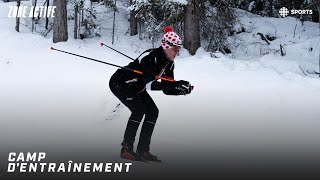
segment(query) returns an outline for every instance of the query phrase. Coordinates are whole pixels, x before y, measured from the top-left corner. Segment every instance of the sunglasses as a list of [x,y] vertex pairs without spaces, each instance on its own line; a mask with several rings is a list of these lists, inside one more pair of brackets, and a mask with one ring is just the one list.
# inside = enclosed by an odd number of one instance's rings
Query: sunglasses
[[161,41],[164,43],[168,44],[170,46],[182,46],[183,44],[183,42],[181,41],[176,42],[178,43],[174,43],[167,41]]

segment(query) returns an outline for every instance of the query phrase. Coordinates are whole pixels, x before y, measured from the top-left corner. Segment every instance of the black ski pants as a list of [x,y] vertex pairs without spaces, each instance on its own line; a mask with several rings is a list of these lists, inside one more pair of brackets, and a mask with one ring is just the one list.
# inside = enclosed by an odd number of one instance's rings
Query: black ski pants
[[146,90],[141,92],[137,93],[135,89],[126,84],[119,84],[119,81],[114,81],[116,80],[111,79],[109,84],[110,88],[113,93],[123,104],[129,108],[131,112],[131,116],[129,118],[125,131],[123,143],[129,145],[129,147],[133,148],[133,143],[134,143],[138,128],[144,116],[145,117],[143,122],[138,145],[137,147],[137,151],[149,151],[150,149],[151,138],[158,116],[159,111],[156,105]]

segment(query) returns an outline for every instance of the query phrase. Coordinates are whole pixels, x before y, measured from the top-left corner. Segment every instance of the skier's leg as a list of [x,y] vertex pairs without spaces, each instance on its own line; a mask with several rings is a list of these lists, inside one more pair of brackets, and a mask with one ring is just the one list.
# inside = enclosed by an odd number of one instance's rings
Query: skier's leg
[[129,108],[132,113],[128,121],[124,135],[124,138],[121,144],[122,148],[120,153],[120,157],[123,158],[135,161],[144,161],[140,156],[133,151],[133,146],[138,128],[146,110],[144,103],[140,100],[140,98],[135,95],[131,93],[131,97],[127,96],[129,93],[122,93],[118,91],[114,93],[123,104]]
[[144,119],[140,135],[137,151],[149,151],[150,149],[151,137],[157,120],[159,111],[156,105],[148,93],[145,91],[144,93],[140,95],[140,97],[142,100],[142,101],[146,103],[146,106],[145,119]]
[[132,102],[128,102],[125,104],[131,111],[131,115],[129,118],[124,135],[124,139],[123,142],[133,147],[133,143],[134,143],[137,131],[141,121],[145,113],[145,108],[143,103],[139,98],[135,98],[130,101]]
[[137,94],[134,89],[133,89],[129,86],[125,84],[118,83],[118,81],[113,77],[112,77],[109,83],[110,88],[113,93],[123,104],[129,108],[131,112],[131,116],[129,118],[124,135],[124,139],[121,146],[125,146],[129,149],[133,149],[133,145],[137,131],[137,130],[144,115],[146,110],[145,103],[141,101],[141,100]]
[[151,137],[157,120],[159,111],[157,107],[152,99],[146,91],[145,93],[140,96],[147,105],[146,104],[147,107],[144,120],[141,131],[138,145],[137,150],[137,154],[143,158],[145,160],[150,161],[161,162],[161,160],[159,160],[157,156],[155,156],[148,151],[150,151],[150,147]]
[[124,135],[124,139],[122,143],[121,142],[122,148],[120,153],[120,157],[123,158],[136,161],[144,161],[140,156],[133,151],[133,146],[138,127],[145,113],[146,109],[145,103],[140,99],[134,89],[124,84],[118,83],[118,81],[113,79],[115,79],[116,78],[111,78],[109,84],[110,88],[112,92],[123,104],[129,108],[131,112],[131,116],[129,118]]

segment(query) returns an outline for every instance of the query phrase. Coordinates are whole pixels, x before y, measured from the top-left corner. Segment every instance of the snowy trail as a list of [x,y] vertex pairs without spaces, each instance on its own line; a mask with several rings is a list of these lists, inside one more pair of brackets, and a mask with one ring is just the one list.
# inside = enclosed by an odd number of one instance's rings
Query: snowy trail
[[[177,144],[181,143],[194,148],[195,144],[212,146],[221,144],[235,146],[240,145],[269,145],[267,143],[294,144],[297,139],[301,142],[308,143],[314,143],[319,134],[318,129],[320,124],[318,108],[320,103],[319,80],[290,74],[279,74],[256,63],[246,63],[234,61],[232,65],[224,63],[230,59],[212,59],[203,53],[194,57],[179,57],[176,62],[176,79],[187,79],[195,85],[195,90],[191,95],[180,97],[166,96],[159,92],[151,92],[160,110],[160,114],[153,141],[156,150],[158,142],[165,144]],[[12,52],[10,42],[19,42],[19,46],[29,53],[9,53],[3,54],[10,59],[10,63],[1,63],[1,117],[1,141],[8,143],[23,146],[27,143],[40,144],[44,141],[59,143],[72,141],[84,144],[100,144],[109,140],[116,144],[120,141],[129,113],[126,108],[122,108],[119,118],[109,121],[104,120],[119,101],[110,92],[107,81],[116,68],[101,65],[49,50],[50,44],[48,39],[43,45],[35,43],[31,47],[26,35],[17,35],[14,41],[9,41],[3,52]],[[97,48],[91,53],[90,48],[99,43],[85,44],[77,49],[72,42],[58,44],[56,48],[64,48],[93,57],[105,56],[105,50]],[[124,62],[120,57],[118,63]],[[36,40],[42,37],[31,37]],[[182,133],[176,134],[177,130]]]
[[[245,63],[235,62],[232,68],[224,63],[227,59],[211,60],[204,54],[193,57],[178,57],[176,64],[176,79],[186,79],[193,83],[195,90],[191,95],[178,97],[166,96],[161,92],[150,92],[160,110],[158,123],[153,136],[152,147],[155,152],[169,164],[165,166],[148,166],[138,163],[136,173],[142,172],[145,168],[159,172],[168,170],[166,168],[181,166],[180,162],[198,164],[208,159],[208,149],[216,152],[211,158],[219,159],[219,154],[225,154],[231,160],[239,160],[242,156],[261,157],[261,154],[241,155],[241,152],[277,152],[286,152],[289,148],[295,155],[319,149],[320,145],[318,141],[320,124],[318,108],[320,104],[320,83],[315,79],[289,74],[281,75],[273,70],[267,69],[254,64],[255,68],[244,70]],[[22,151],[37,151],[41,150],[53,154],[58,152],[58,159],[87,159],[99,161],[102,159],[119,161],[118,155],[119,149],[127,119],[130,114],[129,110],[124,107],[120,109],[121,113],[113,120],[106,120],[112,110],[119,102],[111,93],[108,87],[108,79],[116,69],[49,51],[48,47],[42,46],[36,50],[29,48],[26,54],[20,54],[9,53],[4,55],[11,59],[9,64],[1,63],[0,126],[0,141],[6,145],[1,149],[6,152],[16,148]],[[205,151],[197,157],[199,161],[187,160],[186,154],[197,154]],[[88,56],[97,56],[106,52],[97,49],[94,54],[89,52]],[[28,49],[28,44],[23,45],[24,41],[19,44]],[[72,43],[59,45],[69,47]],[[177,155],[182,148],[185,153]],[[229,156],[240,153],[238,156]],[[279,154],[279,159],[284,158]],[[72,48],[68,49],[79,51]]]

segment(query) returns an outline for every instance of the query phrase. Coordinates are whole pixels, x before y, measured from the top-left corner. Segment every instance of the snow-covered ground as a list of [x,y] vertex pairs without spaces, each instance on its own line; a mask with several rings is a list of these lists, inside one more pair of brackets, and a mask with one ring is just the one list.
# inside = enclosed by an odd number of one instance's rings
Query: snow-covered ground
[[[286,44],[287,55],[283,58],[278,54],[271,54],[238,59],[216,53],[219,58],[212,58],[209,53],[200,48],[195,56],[189,56],[185,48],[176,60],[175,78],[189,81],[196,87],[189,96],[167,96],[160,92],[150,92],[160,111],[158,122],[153,135],[152,150],[168,163],[169,168],[178,162],[199,164],[226,152],[239,163],[242,158],[260,157],[261,154],[268,153],[282,161],[282,154],[291,155],[301,159],[307,159],[320,149],[319,137],[320,133],[320,79],[318,75],[304,74],[299,67],[307,68],[311,71],[317,71],[320,45],[316,45],[320,40],[318,24],[308,22],[297,30],[295,39],[287,27],[294,27],[297,22],[293,18],[274,19],[270,18],[252,17],[258,27],[265,32],[276,30],[278,39],[271,43],[277,48],[280,42]],[[122,105],[113,112],[119,101],[110,91],[108,85],[109,79],[116,69],[109,66],[50,50],[51,47],[122,65],[128,64],[130,60],[108,49],[99,46],[101,41],[111,46],[111,36],[103,34],[101,38],[74,40],[71,32],[68,42],[53,44],[50,36],[45,38],[37,34],[32,34],[24,27],[19,34],[14,30],[15,18],[7,18],[8,6],[13,4],[0,2],[0,134],[1,158],[6,164],[7,152],[14,151],[47,151],[61,158],[66,156],[66,161],[80,155],[83,159],[106,161],[120,161],[119,152],[123,134],[130,113],[128,109]],[[116,42],[112,47],[133,57],[138,57],[137,46],[140,52],[151,47],[151,44],[124,34],[129,24],[123,18],[125,10],[120,8],[118,28]],[[252,39],[252,33],[242,34],[243,38]],[[194,158],[199,159],[199,162],[193,162]],[[314,47],[310,53],[309,47]]]

